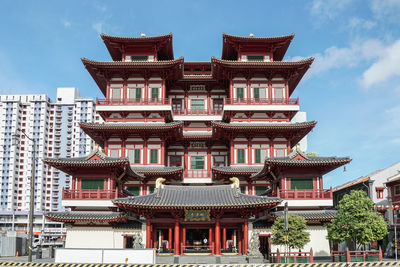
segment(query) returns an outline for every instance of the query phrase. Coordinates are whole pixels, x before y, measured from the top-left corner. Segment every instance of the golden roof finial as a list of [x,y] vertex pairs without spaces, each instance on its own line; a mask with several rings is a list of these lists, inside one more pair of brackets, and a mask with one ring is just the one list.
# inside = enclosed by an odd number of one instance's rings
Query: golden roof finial
[[160,177],[156,179],[156,189],[164,188],[163,187],[164,185],[163,184],[166,180],[165,178],[161,177]]
[[232,177],[228,179],[232,182],[231,187],[234,188],[240,188],[240,180],[236,177]]

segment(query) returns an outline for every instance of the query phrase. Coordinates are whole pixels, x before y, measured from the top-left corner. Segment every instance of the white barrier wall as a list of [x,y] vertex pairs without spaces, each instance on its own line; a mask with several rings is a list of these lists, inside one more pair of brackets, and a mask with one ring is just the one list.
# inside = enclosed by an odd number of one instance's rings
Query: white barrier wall
[[119,263],[140,264],[155,264],[155,249],[56,249],[55,260],[56,263],[110,263],[115,264]]

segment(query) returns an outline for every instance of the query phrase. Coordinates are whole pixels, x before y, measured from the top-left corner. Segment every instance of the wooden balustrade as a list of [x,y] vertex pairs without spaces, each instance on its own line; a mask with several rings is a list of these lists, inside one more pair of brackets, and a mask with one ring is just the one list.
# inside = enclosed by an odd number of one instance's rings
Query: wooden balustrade
[[333,193],[332,189],[321,189],[323,190],[317,189],[312,189],[308,190],[304,189],[293,189],[289,190],[279,190],[278,192],[278,196],[283,199],[305,199],[303,200],[310,199],[332,199],[333,197]]
[[212,175],[211,171],[201,170],[188,170],[184,171],[184,178],[211,178],[212,176]]
[[63,189],[62,195],[62,199],[65,200],[109,200],[117,198],[121,196],[123,196],[117,191],[119,190],[113,190],[91,189],[81,189],[75,190],[67,189]]
[[276,252],[271,252],[270,255],[269,260],[270,258],[270,263],[313,263],[313,252],[311,248],[309,252],[280,252],[278,248]]
[[376,261],[382,261],[383,257],[383,255],[382,250],[359,251],[351,251],[348,250],[344,251],[333,251],[331,252],[332,262],[357,262]]
[[126,99],[96,99],[96,104],[99,105],[170,105],[171,103],[170,99],[168,98],[130,98]]
[[299,105],[299,98],[225,98],[224,101],[224,105],[251,105],[255,104],[266,105]]
[[182,116],[183,115],[195,116],[208,115],[218,115],[222,114],[222,109],[217,110],[211,109],[185,109],[175,110],[175,109],[172,111],[174,115]]

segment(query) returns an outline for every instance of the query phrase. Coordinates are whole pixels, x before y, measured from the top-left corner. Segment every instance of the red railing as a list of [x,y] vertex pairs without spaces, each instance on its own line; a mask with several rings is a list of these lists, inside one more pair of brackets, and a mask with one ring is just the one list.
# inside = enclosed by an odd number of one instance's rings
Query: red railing
[[333,198],[332,189],[321,189],[323,190],[316,189],[304,190],[295,189],[291,190],[279,190],[278,193],[280,198],[285,199],[331,199]]
[[279,252],[279,248],[276,252],[271,252],[270,255],[269,260],[270,258],[270,263],[313,263],[313,252],[311,248],[309,252]]
[[173,114],[176,115],[180,116],[185,115],[195,116],[208,115],[218,115],[222,114],[222,110],[216,110],[198,109],[183,109],[181,110],[173,110]]
[[77,190],[63,189],[62,195],[62,199],[65,200],[89,200],[87,199],[96,200],[107,200],[114,199],[122,195],[118,193],[118,190],[105,190],[97,189],[99,190],[93,189],[81,189]]
[[351,251],[348,250],[344,251],[333,251],[331,252],[332,262],[357,262],[376,261],[382,261],[383,257],[383,255],[382,250],[364,251]]
[[184,178],[211,178],[211,171],[201,170],[188,170],[184,172]]
[[244,105],[250,105],[254,104],[267,105],[299,105],[299,98],[225,98],[224,100],[224,104],[227,105],[237,105],[235,104]]
[[96,99],[96,104],[99,105],[170,105],[171,103],[170,99],[168,98],[133,98],[129,99]]

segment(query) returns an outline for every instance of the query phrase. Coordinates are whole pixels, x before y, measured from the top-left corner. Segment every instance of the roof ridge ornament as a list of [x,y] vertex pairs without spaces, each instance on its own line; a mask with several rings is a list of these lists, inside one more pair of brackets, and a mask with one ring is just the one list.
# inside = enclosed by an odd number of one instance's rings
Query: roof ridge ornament
[[166,180],[165,178],[161,177],[160,177],[156,179],[156,189],[160,189],[164,188],[164,184],[163,184]]

